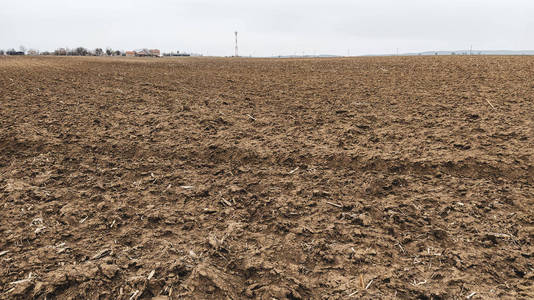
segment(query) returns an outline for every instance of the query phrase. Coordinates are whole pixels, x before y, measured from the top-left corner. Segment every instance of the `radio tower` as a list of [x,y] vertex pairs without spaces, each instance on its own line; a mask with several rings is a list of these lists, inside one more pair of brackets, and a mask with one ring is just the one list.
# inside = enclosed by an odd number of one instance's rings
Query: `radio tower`
[[238,42],[237,38],[238,36],[238,32],[236,31],[234,32],[235,36],[235,57],[238,57]]

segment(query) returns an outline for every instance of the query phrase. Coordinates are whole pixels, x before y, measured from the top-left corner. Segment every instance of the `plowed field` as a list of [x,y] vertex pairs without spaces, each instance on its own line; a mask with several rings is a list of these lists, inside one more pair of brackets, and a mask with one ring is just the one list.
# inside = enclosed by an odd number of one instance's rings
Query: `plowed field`
[[197,58],[159,59],[25,57],[0,59],[0,299],[355,299],[534,299],[534,57],[453,56],[449,57],[394,57],[319,59],[233,59]]

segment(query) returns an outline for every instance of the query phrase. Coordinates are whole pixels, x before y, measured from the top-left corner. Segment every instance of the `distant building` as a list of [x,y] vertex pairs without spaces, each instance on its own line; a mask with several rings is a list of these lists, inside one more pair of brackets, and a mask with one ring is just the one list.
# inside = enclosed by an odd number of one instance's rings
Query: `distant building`
[[24,55],[26,54],[22,51],[16,51],[12,49],[5,52],[7,53],[5,54],[10,55]]
[[159,49],[141,49],[143,50],[126,51],[126,56],[146,57],[157,57],[161,56],[161,53]]
[[143,57],[150,56],[150,54],[148,50],[146,49],[142,49],[144,50],[134,51],[136,52],[136,56]]

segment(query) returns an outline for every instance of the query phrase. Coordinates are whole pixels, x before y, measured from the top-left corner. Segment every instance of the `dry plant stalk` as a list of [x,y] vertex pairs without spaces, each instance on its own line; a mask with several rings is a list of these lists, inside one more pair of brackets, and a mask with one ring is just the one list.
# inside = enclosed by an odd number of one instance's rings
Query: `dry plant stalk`
[[486,99],[486,101],[494,110],[495,108],[490,101]]

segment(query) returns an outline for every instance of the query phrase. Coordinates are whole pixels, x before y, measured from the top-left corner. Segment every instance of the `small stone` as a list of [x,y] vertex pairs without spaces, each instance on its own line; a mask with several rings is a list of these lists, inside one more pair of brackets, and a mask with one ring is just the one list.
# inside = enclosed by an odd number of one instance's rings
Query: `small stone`
[[101,272],[106,276],[106,277],[110,279],[114,277],[115,276],[119,269],[116,265],[104,264],[100,265]]
[[244,189],[240,187],[235,185],[231,185],[229,188],[230,192],[235,193],[243,192],[244,190]]

